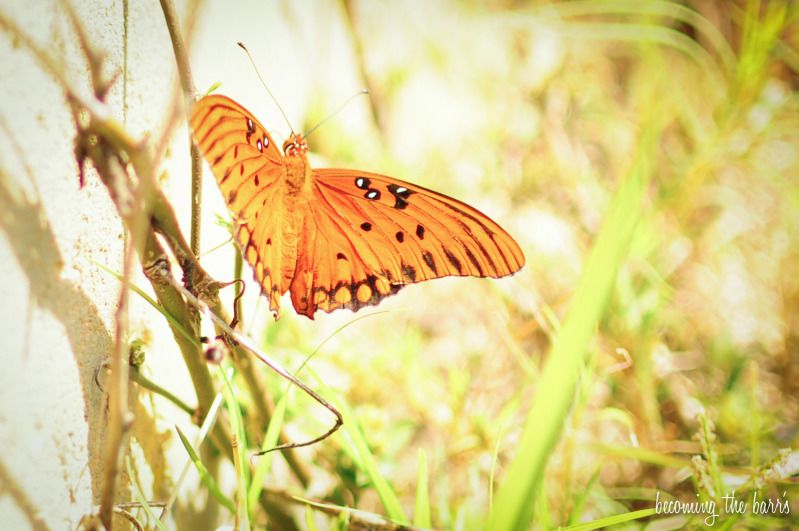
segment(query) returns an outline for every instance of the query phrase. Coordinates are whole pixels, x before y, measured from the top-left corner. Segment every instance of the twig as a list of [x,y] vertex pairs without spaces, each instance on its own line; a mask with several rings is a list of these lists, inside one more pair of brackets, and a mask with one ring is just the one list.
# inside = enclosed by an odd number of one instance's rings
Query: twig
[[269,451],[281,450],[285,448],[295,448],[309,446],[327,438],[340,428],[343,423],[343,418],[340,412],[307,385],[281,366],[277,361],[273,360],[252,344],[249,339],[232,330],[224,320],[211,311],[207,304],[196,297],[173,278],[167,268],[161,268],[160,272],[164,279],[183,295],[187,301],[210,319],[230,337],[240,345],[253,354],[274,371],[284,378],[298,387],[333,414],[336,418],[335,425],[323,434],[311,440],[305,442],[280,445]]
[[[115,317],[115,347],[111,362],[111,375],[109,389],[109,417],[106,443],[104,479],[100,500],[100,518],[106,528],[110,529],[115,500],[120,455],[125,435],[132,421],[130,413],[127,408],[129,378],[127,352],[129,281],[134,266],[136,254],[144,256],[150,217],[149,213],[156,187],[152,166],[144,145],[131,142],[123,130],[107,118],[96,120],[91,116],[85,131],[78,131],[84,135],[82,153],[92,160],[109,192],[128,231],[128,237],[124,259],[122,285]],[[134,166],[138,177],[138,184],[133,184],[123,165],[120,154],[113,142],[125,144],[125,152]],[[106,134],[100,132],[109,130],[122,133],[112,139]],[[97,143],[85,141],[86,135],[97,134]],[[73,112],[77,116],[81,110],[73,103]]]
[[295,495],[285,490],[264,488],[261,495],[280,499],[284,503],[288,503],[310,507],[330,516],[339,517],[346,515],[350,529],[379,529],[385,531],[395,530],[410,531],[419,530],[420,528],[394,522],[381,515],[357,509],[336,505],[332,503],[316,500]]
[[196,313],[189,308],[179,293],[168,283],[163,282],[162,276],[153,273],[169,263],[166,253],[155,236],[151,234],[147,242],[147,249],[142,261],[144,265],[144,273],[152,285],[158,299],[165,310],[190,331],[192,339],[187,338],[181,331],[175,328],[170,324],[174,338],[182,354],[194,386],[198,401],[198,410],[194,414],[199,418],[203,418],[214,399],[215,393],[211,376],[207,366],[203,361],[201,345],[199,341],[199,323],[196,317]]
[[[262,426],[268,426],[270,419],[274,416],[275,404],[266,390],[261,373],[256,370],[251,358],[245,354],[244,349],[238,346],[233,346],[232,349],[234,362],[246,385],[250,391],[255,411],[260,418]],[[278,440],[282,447],[281,453],[298,480],[303,487],[307,487],[311,480],[311,474],[307,467],[292,449],[284,444],[289,440],[281,428]],[[226,320],[224,313],[221,317]]]
[[365,57],[363,47],[357,31],[357,23],[352,0],[344,0],[342,3],[345,17],[344,18],[348,27],[354,50],[357,67],[365,85],[371,113],[373,121],[378,131],[381,144],[385,144],[385,118],[378,103],[379,92],[367,72]]
[[[13,22],[0,13],[0,26],[10,33],[27,48],[41,65],[62,87],[72,108],[78,130],[78,163],[82,166],[84,159],[90,159],[107,188],[130,235],[128,250],[126,254],[122,289],[117,311],[116,341],[109,395],[109,428],[107,437],[105,479],[101,496],[100,518],[106,527],[110,528],[114,502],[119,453],[129,418],[127,410],[127,382],[126,335],[127,281],[132,270],[132,259],[135,251],[145,263],[159,253],[153,235],[147,236],[150,213],[171,222],[174,214],[158,190],[154,169],[158,156],[151,156],[148,144],[131,137],[120,123],[113,119],[111,111],[101,100],[107,88],[107,84],[96,70],[99,66],[98,54],[88,48],[88,39],[71,7],[66,7],[92,74],[94,94],[90,96],[77,91],[67,79],[61,65],[31,39]],[[213,398],[213,386],[205,365],[191,371],[200,406],[208,406]],[[186,329],[197,330],[189,324],[193,321],[191,308],[184,305],[180,312],[178,297],[170,299],[173,303],[169,313],[181,316]],[[167,140],[178,121],[180,105],[173,105],[173,111],[162,137]],[[182,266],[188,265],[188,271],[198,284],[210,283],[207,278],[196,280],[203,275],[194,262],[184,260]],[[196,351],[177,340],[191,370],[191,360]],[[128,161],[138,177],[135,183],[124,168]],[[166,142],[161,141],[156,155],[163,152]],[[156,288],[161,303],[166,292]],[[229,438],[222,432],[222,440]]]
[[[191,73],[187,50],[180,31],[180,27],[172,0],[160,0],[173,48],[185,103],[193,102],[196,92],[196,88]],[[200,256],[201,219],[202,183],[202,161],[200,151],[189,137],[191,165],[191,221],[190,234],[191,250],[195,256]]]
[[122,286],[115,318],[115,347],[111,362],[111,376],[108,394],[109,398],[108,408],[109,414],[105,458],[104,480],[102,490],[99,516],[106,529],[110,529],[115,500],[116,480],[118,475],[120,452],[124,436],[132,422],[131,413],[127,410],[128,396],[128,366],[126,354],[127,348],[128,318],[128,287],[133,265],[134,246],[128,243],[124,261]]
[[123,517],[138,531],[144,531],[144,528],[141,524],[132,513],[118,506],[113,508],[113,513],[117,514]]
[[[38,63],[61,86],[72,109],[78,131],[76,153],[81,170],[84,160],[90,160],[95,167],[130,235],[130,243],[126,257],[125,279],[131,271],[130,257],[137,253],[146,272],[155,264],[167,264],[168,260],[153,232],[154,227],[162,235],[177,258],[189,291],[218,304],[218,284],[200,266],[182,235],[172,208],[159,189],[155,176],[155,169],[165,150],[172,132],[183,116],[180,89],[176,90],[170,115],[153,151],[149,142],[134,139],[120,122],[115,120],[111,111],[100,99],[113,79],[105,82],[95,69],[100,67],[99,54],[85,50],[93,81],[99,84],[91,95],[79,91],[79,86],[70,83],[61,64],[23,32],[15,23],[0,12],[0,26],[31,52]],[[199,330],[196,312],[172,286],[150,276],[158,301],[194,336],[195,342],[173,329],[177,343],[190,371],[198,400],[197,416],[209,407],[214,395],[210,374],[199,353]],[[108,528],[114,503],[117,463],[128,415],[113,413],[108,436],[107,460],[112,466],[107,466],[101,508],[103,524]],[[119,297],[116,357],[119,370],[114,370],[113,379],[120,383],[119,390],[127,386],[127,360],[121,364],[128,347],[124,340],[126,299]],[[226,423],[217,423],[212,434],[214,442],[224,452],[230,453],[229,445],[230,435]],[[89,43],[74,12],[70,20],[81,42]],[[115,412],[119,404],[126,404],[126,398],[115,390],[111,392]],[[338,426],[342,420],[337,413]]]

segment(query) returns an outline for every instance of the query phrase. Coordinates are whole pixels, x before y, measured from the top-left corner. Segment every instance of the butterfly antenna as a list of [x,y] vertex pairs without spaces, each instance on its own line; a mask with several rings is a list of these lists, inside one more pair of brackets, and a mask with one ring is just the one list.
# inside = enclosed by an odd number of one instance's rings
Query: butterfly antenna
[[283,116],[293,135],[295,134],[290,122],[288,119],[286,114],[281,106],[278,101],[272,93],[268,86],[265,82],[258,69],[249,51],[246,47],[242,42],[237,42],[238,46],[242,48],[245,52],[259,79],[266,90],[280,111]]
[[328,121],[333,118],[337,115],[354,99],[359,96],[363,95],[368,94],[368,90],[364,89],[357,92],[348,98],[337,110],[330,114],[307,132],[302,136],[307,139],[315,130]]

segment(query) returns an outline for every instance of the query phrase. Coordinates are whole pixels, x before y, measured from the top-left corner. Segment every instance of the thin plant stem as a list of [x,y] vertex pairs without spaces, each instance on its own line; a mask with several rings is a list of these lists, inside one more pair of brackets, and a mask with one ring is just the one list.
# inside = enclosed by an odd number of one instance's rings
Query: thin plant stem
[[195,414],[195,409],[190,406],[168,390],[162,387],[145,376],[143,375],[139,369],[134,367],[130,372],[131,380],[135,382],[142,387],[164,397],[186,413],[191,416]]
[[[180,30],[180,26],[172,0],[161,0],[160,2],[170,36],[185,102],[191,102],[195,99],[196,89],[191,73],[187,49]],[[191,166],[191,210],[190,247],[195,256],[200,255],[202,187],[202,161],[200,151],[190,137],[189,139]]]
[[335,423],[328,431],[313,439],[299,443],[293,443],[277,446],[269,451],[281,450],[285,448],[295,448],[309,446],[327,438],[337,431],[343,424],[343,418],[340,412],[332,405],[307,385],[252,344],[249,339],[239,334],[229,327],[223,319],[211,311],[209,307],[176,281],[165,267],[160,274],[176,289],[181,292],[187,301],[212,321],[237,343],[260,359],[264,363],[282,377],[297,386],[321,405],[330,411],[335,417]]

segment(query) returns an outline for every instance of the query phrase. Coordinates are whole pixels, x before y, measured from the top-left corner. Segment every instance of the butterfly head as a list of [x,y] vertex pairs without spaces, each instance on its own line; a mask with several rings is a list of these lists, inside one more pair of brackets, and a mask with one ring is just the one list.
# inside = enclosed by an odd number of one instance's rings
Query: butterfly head
[[300,157],[305,155],[308,151],[307,143],[304,137],[300,134],[292,133],[290,137],[283,143],[283,151],[286,157]]

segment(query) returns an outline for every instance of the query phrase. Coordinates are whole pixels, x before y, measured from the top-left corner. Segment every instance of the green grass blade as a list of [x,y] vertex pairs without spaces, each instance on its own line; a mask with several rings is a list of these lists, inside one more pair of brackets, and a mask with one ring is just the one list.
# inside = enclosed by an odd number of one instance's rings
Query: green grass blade
[[562,531],[590,531],[596,529],[600,529],[619,524],[651,516],[656,514],[655,508],[650,508],[608,517],[589,522],[563,528]]
[[690,459],[673,456],[665,453],[638,447],[634,447],[622,445],[598,444],[592,443],[588,445],[589,449],[594,449],[604,454],[611,456],[617,456],[631,459],[635,459],[643,463],[651,464],[660,467],[681,468],[690,466]]
[[212,93],[218,89],[222,84],[221,82],[214,82],[208,89],[205,93],[204,96],[210,95]]
[[[401,524],[406,524],[410,521],[405,514],[399,501],[390,483],[380,472],[375,458],[370,449],[357,418],[345,400],[341,397],[327,399],[339,410],[343,418],[344,423],[340,433],[348,444],[343,445],[344,451],[353,456],[353,460],[368,478],[377,492],[389,519]],[[308,367],[309,371],[328,397],[334,394],[318,376]]]
[[[676,2],[669,1],[651,0],[640,2],[625,0],[604,0],[600,2],[593,0],[576,0],[567,2],[552,4],[530,10],[534,16],[546,16],[549,11],[556,12],[560,18],[568,20],[580,17],[605,17],[626,16],[625,20],[641,20],[643,15],[665,19],[673,19],[691,27],[704,39],[717,54],[726,72],[730,72],[735,66],[735,53],[721,31],[699,12]],[[664,20],[662,24],[667,25],[668,21]]]
[[489,514],[492,512],[494,499],[495,475],[499,457],[499,452],[502,441],[504,435],[504,431],[507,425],[507,421],[500,423],[495,444],[493,449],[491,467],[489,473],[489,497],[488,501],[489,505]]
[[308,531],[318,531],[314,517],[314,512],[311,508],[311,506],[307,506],[304,512],[304,516],[305,526]]
[[569,525],[577,525],[576,521],[583,513],[583,509],[590,495],[592,494],[594,486],[600,477],[601,465],[597,464],[594,472],[591,476],[587,484],[585,484],[579,493],[575,497],[574,506],[570,514]]
[[246,455],[247,449],[247,440],[240,408],[231,384],[229,375],[224,368],[220,367],[220,373],[225,385],[222,389],[226,407],[230,418],[231,428],[235,438],[234,451],[234,461],[237,477],[237,494],[236,498],[237,504],[236,512],[239,529],[248,529],[249,514],[248,505],[248,496],[250,480],[248,463]]
[[418,454],[417,481],[414,511],[414,518],[413,523],[415,527],[432,528],[430,509],[430,505],[428,487],[428,470],[426,452],[420,448]]
[[[200,428],[198,435],[195,441],[196,448],[199,448],[203,443],[208,433],[215,422],[222,402],[222,397],[221,393],[217,393]],[[179,490],[192,463],[191,455],[180,473],[176,482],[172,493],[165,507],[166,511],[171,510],[177,498]]]
[[[172,316],[167,310],[140,288],[133,283],[129,283],[129,289],[138,295],[147,302],[155,309],[165,317],[170,324],[185,338],[196,346],[199,346],[197,339],[192,336],[182,325],[179,321]],[[121,282],[123,276],[104,265],[98,262],[92,262],[103,270],[116,278]]]
[[152,509],[149,505],[139,486],[137,481],[134,480],[135,476],[130,463],[130,457],[126,455],[125,460],[126,468],[134,490],[134,497],[141,505],[150,520],[154,522],[157,528],[162,531],[167,531],[165,524],[161,521],[159,517],[153,513]]
[[220,504],[227,508],[234,515],[236,510],[234,502],[224,495],[213,477],[209,474],[207,469],[201,461],[195,450],[180,429],[176,426],[179,437],[191,460],[198,472],[202,482],[208,489],[211,494],[218,500]]
[[649,163],[657,134],[653,126],[644,131],[635,162],[618,189],[605,221],[587,262],[557,340],[554,344],[536,386],[536,396],[529,413],[518,451],[499,490],[496,502],[487,527],[494,530],[526,529],[533,515],[535,498],[544,473],[549,456],[558,441],[564,420],[570,409],[591,338],[594,334],[615,281],[617,272],[624,259],[642,208],[642,201],[650,175]]
[[[252,479],[248,493],[248,502],[250,507],[255,507],[260,497],[263,487],[264,480],[270,468],[275,452],[271,452],[258,457],[257,464],[253,473]],[[261,451],[265,451],[276,447],[284,419],[288,400],[288,394],[284,394],[278,402],[271,418],[261,447]]]
[[347,404],[342,401],[336,401],[336,405],[344,418],[344,431],[357,452],[364,472],[374,486],[389,518],[404,525],[409,521],[403,510],[399,500],[389,482],[380,472],[375,458],[363,433],[360,423]]

